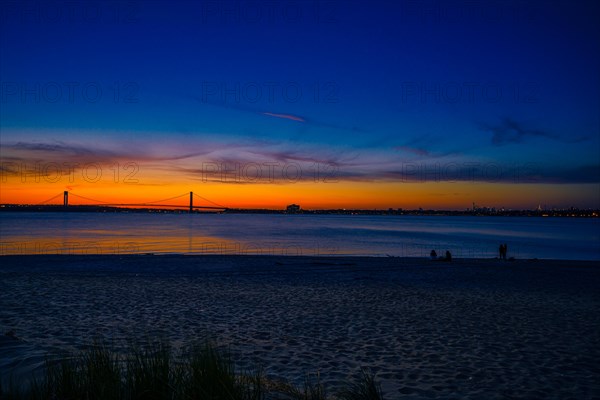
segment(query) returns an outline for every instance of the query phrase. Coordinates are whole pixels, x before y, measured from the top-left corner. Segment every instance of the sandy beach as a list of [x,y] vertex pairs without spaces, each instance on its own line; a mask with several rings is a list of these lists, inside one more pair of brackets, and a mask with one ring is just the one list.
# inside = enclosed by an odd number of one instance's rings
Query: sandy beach
[[333,388],[365,366],[375,373],[386,399],[459,398],[523,398],[590,399],[600,397],[600,267],[591,261],[521,260],[514,261],[458,259],[450,263],[417,259],[379,257],[183,256],[179,255],[77,256],[3,256],[0,260],[0,368],[4,383],[10,375],[26,375],[43,364],[46,353],[80,348],[99,337],[118,346],[126,341],[160,337],[168,339],[176,347],[210,336],[233,352],[243,368],[261,365],[270,379],[284,378],[301,385],[306,373],[319,373],[323,384]]

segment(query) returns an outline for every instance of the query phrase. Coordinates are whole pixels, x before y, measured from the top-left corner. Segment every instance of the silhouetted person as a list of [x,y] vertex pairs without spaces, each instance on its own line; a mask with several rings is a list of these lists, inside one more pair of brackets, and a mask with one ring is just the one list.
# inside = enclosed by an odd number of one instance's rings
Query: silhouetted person
[[437,259],[437,255],[436,251],[432,249],[430,253],[430,258],[431,260],[435,260]]
[[452,256],[451,253],[447,250],[445,254],[445,261],[451,262],[450,261],[452,260]]
[[499,249],[499,258],[503,260],[506,260],[507,252],[507,244],[500,244]]

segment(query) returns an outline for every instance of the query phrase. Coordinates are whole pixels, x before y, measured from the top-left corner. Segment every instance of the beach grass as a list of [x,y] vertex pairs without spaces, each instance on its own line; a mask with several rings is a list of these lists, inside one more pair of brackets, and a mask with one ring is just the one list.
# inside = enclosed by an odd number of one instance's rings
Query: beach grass
[[142,399],[146,400],[181,399],[236,400],[282,399],[299,400],[326,400],[330,399],[351,400],[374,400],[383,399],[372,374],[363,369],[358,381],[348,383],[345,388],[329,396],[317,373],[306,375],[303,387],[298,387],[287,381],[275,382],[268,379],[260,369],[252,371],[239,371],[230,353],[207,341],[181,352],[175,352],[166,341],[157,341],[143,346],[130,345],[125,352],[119,352],[101,343],[95,343],[76,353],[47,359],[41,376],[33,377],[25,384],[11,386],[5,394],[0,387],[0,397],[8,399],[85,399],[89,400],[114,399]]
[[383,397],[381,389],[374,376],[368,369],[362,369],[358,379],[348,387],[339,392],[338,396],[340,400],[381,400]]

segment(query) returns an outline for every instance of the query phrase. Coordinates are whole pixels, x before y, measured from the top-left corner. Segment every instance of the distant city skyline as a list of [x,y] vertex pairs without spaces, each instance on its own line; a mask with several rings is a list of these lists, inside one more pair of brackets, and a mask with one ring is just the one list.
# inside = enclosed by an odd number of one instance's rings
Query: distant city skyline
[[48,1],[43,3],[3,3],[0,7],[0,203],[35,204],[63,191],[108,202],[138,203],[192,191],[227,207],[283,209],[294,202],[307,209],[358,208],[367,209],[420,208],[465,210],[474,203],[493,208],[600,208],[600,42],[599,5],[593,2],[526,2],[476,3],[463,1],[426,2],[354,2],[304,1],[279,3],[235,1],[211,2],[88,2],[80,4]]

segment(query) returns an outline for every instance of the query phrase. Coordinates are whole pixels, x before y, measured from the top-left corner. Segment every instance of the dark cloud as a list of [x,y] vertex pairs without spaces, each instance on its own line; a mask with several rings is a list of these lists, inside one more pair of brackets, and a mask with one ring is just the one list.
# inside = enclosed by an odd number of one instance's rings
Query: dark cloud
[[566,143],[575,143],[587,140],[588,136],[582,136],[575,138],[571,138],[560,135],[541,129],[534,129],[526,127],[521,123],[511,118],[505,117],[498,125],[481,124],[481,129],[492,134],[491,141],[493,145],[500,146],[509,144],[522,143],[528,138],[532,137],[543,138]]
[[92,150],[81,146],[66,144],[62,142],[51,143],[29,142],[31,143],[23,142],[16,142],[18,143],[4,145],[2,146],[9,149],[36,152],[50,153],[68,155],[83,156],[96,155],[100,153],[103,155],[111,155],[111,152],[98,150]]
[[[17,142],[17,143],[2,144],[3,149],[18,153],[10,158],[14,161],[30,161],[34,160],[45,161],[52,161],[56,162],[58,159],[71,162],[104,162],[127,161],[131,160],[142,161],[169,161],[180,160],[209,154],[214,150],[210,149],[169,156],[156,156],[142,152],[139,148],[124,149],[117,151],[95,148],[90,148],[79,145],[69,144],[62,142],[49,143],[39,142]],[[3,160],[8,159],[3,156]]]
[[397,151],[409,153],[420,156],[430,156],[431,154],[428,150],[420,148],[407,146],[401,145],[403,146],[396,146],[392,148]]
[[600,183],[600,164],[596,165],[588,165],[571,168],[558,169],[554,169],[546,171],[540,171],[539,180],[543,183]]
[[[408,183],[443,182],[478,182],[516,184],[583,184],[600,183],[600,165],[592,165],[569,168],[550,168],[534,163],[529,163],[514,165],[491,162],[487,163],[472,162],[451,162],[449,163],[403,163],[400,168],[389,170],[384,170],[369,174],[365,177],[375,180],[395,181]],[[360,180],[360,175],[348,176],[349,180]]]

